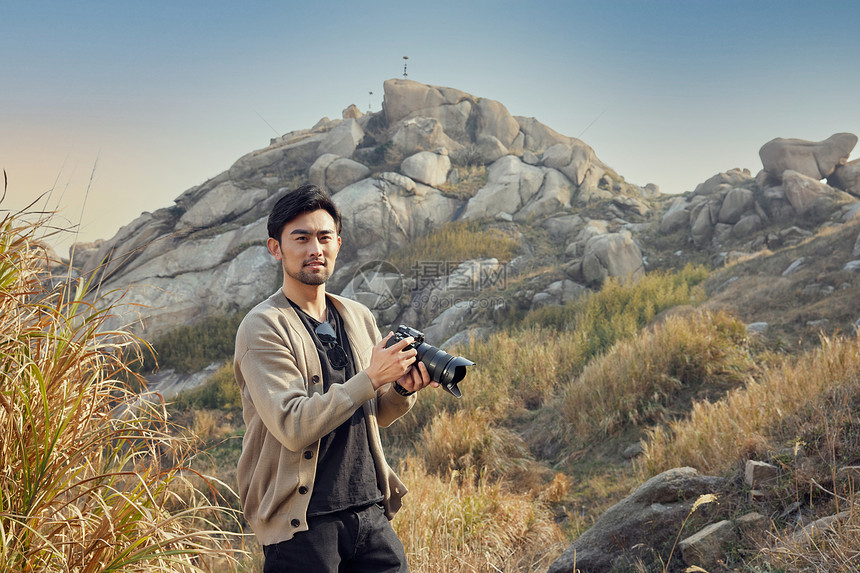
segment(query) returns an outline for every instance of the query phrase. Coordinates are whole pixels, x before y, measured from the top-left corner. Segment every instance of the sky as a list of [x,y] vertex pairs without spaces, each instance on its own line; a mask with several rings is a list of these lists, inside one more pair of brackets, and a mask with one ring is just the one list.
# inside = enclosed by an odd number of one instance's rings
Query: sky
[[350,103],[375,112],[381,109],[384,80],[404,76],[426,84],[451,87],[503,103],[512,114],[535,118],[564,135],[578,137],[593,147],[598,157],[633,184],[656,183],[665,194],[686,192],[716,173],[737,167],[760,171],[759,147],[777,136],[819,141],[837,132],[860,133],[860,2],[723,0],[528,1],[514,0],[355,1],[85,0],[74,1],[4,0],[0,7],[0,166],[9,184],[0,209],[16,211],[39,199],[35,206],[58,211],[58,220],[78,229],[51,240],[63,257],[73,242],[109,238],[143,212],[170,206],[183,191],[223,172],[242,155],[268,145],[271,137],[312,126],[322,117],[337,118]]

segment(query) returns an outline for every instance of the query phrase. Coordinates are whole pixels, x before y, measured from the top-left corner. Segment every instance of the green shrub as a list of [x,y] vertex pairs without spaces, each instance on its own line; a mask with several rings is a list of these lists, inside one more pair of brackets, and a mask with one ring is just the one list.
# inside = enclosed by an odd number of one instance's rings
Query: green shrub
[[141,371],[150,373],[158,369],[173,369],[178,372],[186,374],[200,371],[213,363],[231,358],[234,352],[236,332],[241,321],[244,317],[244,311],[230,314],[207,317],[196,324],[180,326],[153,342],[152,347],[157,357],[157,362],[151,353],[145,353]]
[[174,403],[174,407],[181,410],[200,409],[218,410],[225,412],[242,412],[241,392],[235,380],[232,361],[220,367],[202,386],[182,392],[177,397]]

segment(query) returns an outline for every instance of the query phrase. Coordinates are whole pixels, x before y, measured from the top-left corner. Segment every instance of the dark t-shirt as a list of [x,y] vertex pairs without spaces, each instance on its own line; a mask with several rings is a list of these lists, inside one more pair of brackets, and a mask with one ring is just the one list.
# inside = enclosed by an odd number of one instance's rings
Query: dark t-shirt
[[[366,422],[363,407],[359,407],[350,418],[333,431],[321,439],[314,486],[307,514],[310,517],[381,502],[383,498],[377,484],[375,467],[370,453]],[[301,310],[294,302],[290,301],[316,345],[322,369],[324,393],[334,384],[341,384],[355,375],[354,360],[341,317],[332,303],[327,304],[329,321],[337,335],[338,342],[344,350],[348,359],[344,369],[336,369],[332,367],[327,353],[331,345],[322,343],[314,331],[320,322]]]

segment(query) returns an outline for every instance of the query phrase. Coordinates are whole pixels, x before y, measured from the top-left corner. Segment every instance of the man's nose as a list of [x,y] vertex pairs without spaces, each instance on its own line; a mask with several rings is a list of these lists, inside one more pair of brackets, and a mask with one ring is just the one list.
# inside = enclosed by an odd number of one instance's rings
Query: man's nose
[[309,254],[315,255],[322,254],[322,242],[315,238],[312,238],[308,243]]

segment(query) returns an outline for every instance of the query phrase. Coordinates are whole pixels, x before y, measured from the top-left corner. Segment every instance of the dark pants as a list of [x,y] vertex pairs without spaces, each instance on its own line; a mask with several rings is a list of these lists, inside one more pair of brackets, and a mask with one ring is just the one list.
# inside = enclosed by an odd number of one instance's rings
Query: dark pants
[[387,572],[409,573],[404,548],[379,505],[375,504],[356,510],[347,510],[308,519],[309,530],[298,533],[290,540],[263,547],[265,559],[264,573],[348,573],[380,573]]

